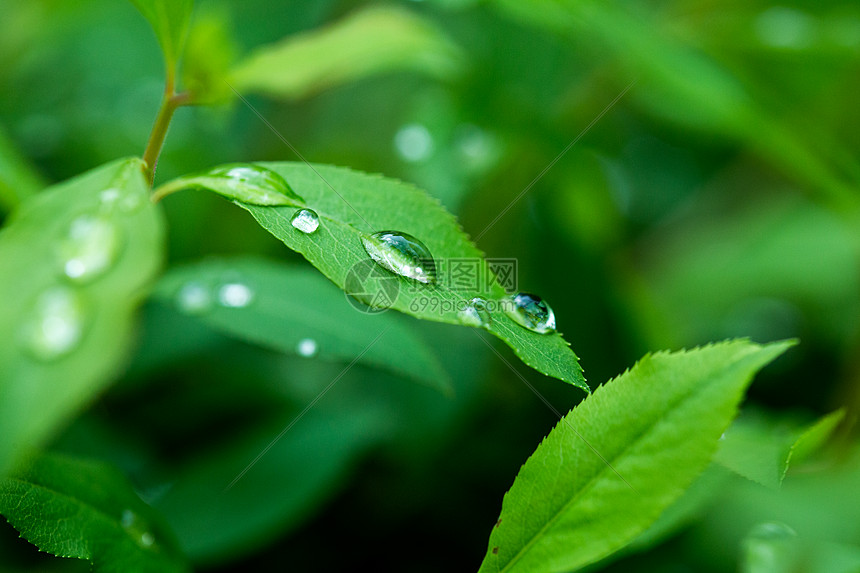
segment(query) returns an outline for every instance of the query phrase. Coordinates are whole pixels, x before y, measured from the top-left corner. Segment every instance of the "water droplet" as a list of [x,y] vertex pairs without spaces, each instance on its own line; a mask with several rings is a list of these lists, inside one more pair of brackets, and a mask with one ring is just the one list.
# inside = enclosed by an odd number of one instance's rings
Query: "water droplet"
[[66,237],[59,247],[59,253],[63,266],[63,272],[71,280],[82,283],[90,281],[107,271],[114,263],[119,253],[121,246],[121,233],[118,227],[108,219],[85,215],[77,218],[72,222]]
[[145,548],[152,547],[155,543],[155,538],[153,534],[143,528],[146,526],[132,510],[128,509],[122,511],[120,519],[120,524],[138,544]]
[[77,292],[69,287],[54,287],[44,292],[36,299],[35,314],[25,328],[25,339],[29,352],[38,359],[47,361],[57,359],[73,351],[82,338],[84,330],[84,304]]
[[299,341],[297,345],[297,350],[298,354],[304,357],[312,357],[316,355],[318,351],[318,346],[317,342],[313,339],[309,338],[304,338]]
[[419,162],[428,158],[432,155],[434,148],[434,144],[432,136],[429,131],[424,125],[414,123],[405,125],[399,129],[395,136],[394,141],[395,147],[398,153],[404,161],[411,162]]
[[528,329],[541,334],[554,332],[556,327],[555,315],[549,305],[536,295],[521,292],[507,298],[503,304],[505,312],[517,323]]
[[241,283],[228,283],[221,286],[218,292],[218,299],[223,306],[234,308],[240,308],[248,306],[252,301],[254,297],[254,293],[252,289],[246,285]]
[[100,201],[103,207],[107,209],[112,209],[121,197],[121,191],[115,188],[111,188],[103,191],[99,194]]
[[177,292],[176,303],[179,310],[186,314],[201,314],[207,311],[211,308],[212,300],[212,295],[209,289],[205,285],[195,282],[188,282]]
[[203,175],[204,178],[218,178],[225,188],[217,187],[216,191],[229,197],[246,203],[262,205],[287,205],[304,202],[301,197],[293,191],[283,177],[270,169],[260,166],[248,164],[229,164],[214,168]]
[[143,194],[136,192],[130,192],[123,195],[119,202],[120,210],[126,213],[130,213],[136,211],[145,204],[145,197]]
[[458,318],[464,324],[470,326],[488,328],[491,320],[490,315],[487,309],[487,301],[482,298],[477,297],[468,302],[465,307],[458,312]]
[[416,238],[408,234],[396,231],[382,231],[369,235],[362,236],[362,242],[366,251],[376,263],[396,274],[427,284],[436,282],[436,267],[435,262],[428,248]]
[[136,517],[133,511],[127,509],[122,512],[120,521],[122,526],[126,528],[132,527],[135,523]]
[[155,540],[153,535],[149,532],[145,532],[141,534],[139,542],[144,547],[150,547],[154,544]]
[[309,209],[302,209],[297,212],[294,215],[291,219],[292,226],[303,233],[309,234],[314,232],[318,229],[320,222],[317,213]]

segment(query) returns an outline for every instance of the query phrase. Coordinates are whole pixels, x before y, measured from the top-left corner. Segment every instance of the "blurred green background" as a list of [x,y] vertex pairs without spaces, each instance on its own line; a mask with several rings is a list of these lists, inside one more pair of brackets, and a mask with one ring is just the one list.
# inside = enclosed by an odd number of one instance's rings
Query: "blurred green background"
[[[860,5],[849,1],[781,2],[718,0],[587,1],[427,0],[391,3],[424,19],[455,47],[442,67],[407,66],[287,98],[248,94],[249,100],[309,161],[341,165],[411,181],[440,199],[488,256],[519,259],[519,287],[546,298],[593,387],[616,375],[648,351],[680,348],[741,335],[761,342],[797,336],[802,344],[758,377],[747,405],[780,419],[807,420],[844,405],[852,414],[860,403],[860,99]],[[143,309],[138,349],[124,378],[58,437],[54,448],[113,461],[129,474],[145,499],[166,512],[198,565],[205,570],[476,570],[505,493],[522,463],[557,419],[471,331],[399,317],[427,341],[457,388],[454,399],[371,368],[356,365],[260,463],[258,477],[220,497],[219,490],[342,369],[343,365],[271,352],[223,337],[154,300]],[[3,0],[0,17],[0,184],[57,182],[115,158],[142,154],[161,96],[163,66],[153,34],[131,3],[114,0]],[[247,106],[236,100],[178,111],[160,161],[157,182],[224,162],[298,159]],[[257,254],[299,265],[306,264],[226,200],[189,191],[166,200],[171,266],[215,255]],[[244,2],[199,2],[195,16],[224,35],[204,48],[227,62],[291,34],[324,27],[376,2],[251,0]],[[740,542],[755,520],[770,519],[768,506],[729,520],[751,486],[734,477],[724,501],[670,541],[610,566],[611,571],[734,571]],[[85,564],[43,558],[5,525],[0,533],[1,570],[75,569]],[[513,367],[563,412],[583,398],[582,393],[512,361]],[[860,543],[853,528],[836,541]]]

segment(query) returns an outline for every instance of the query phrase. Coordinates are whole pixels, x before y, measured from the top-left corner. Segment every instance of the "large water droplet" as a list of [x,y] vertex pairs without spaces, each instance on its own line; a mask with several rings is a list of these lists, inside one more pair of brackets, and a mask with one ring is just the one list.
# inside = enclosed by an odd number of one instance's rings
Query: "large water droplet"
[[118,227],[108,219],[85,215],[77,218],[72,222],[66,237],[60,245],[59,252],[63,267],[64,274],[70,279],[77,282],[87,282],[101,275],[114,264],[121,248],[122,236]]
[[313,339],[309,338],[304,338],[299,341],[297,345],[296,349],[299,355],[305,357],[312,357],[316,355],[318,351],[318,346],[317,342]]
[[36,300],[34,315],[25,327],[25,337],[27,350],[38,359],[47,361],[57,359],[69,353],[79,344],[84,332],[84,304],[77,292],[69,287],[54,287],[42,293]]
[[489,327],[491,320],[490,315],[487,309],[487,301],[482,298],[477,297],[472,299],[458,313],[458,318],[464,325],[485,328]]
[[519,324],[528,329],[541,334],[554,332],[556,327],[555,315],[549,305],[536,295],[520,292],[505,299],[502,304],[507,315]]
[[289,205],[297,202],[302,203],[303,199],[292,190],[284,178],[277,173],[267,168],[249,164],[229,164],[212,169],[202,177],[219,179],[224,185],[224,189],[215,189],[221,193],[245,203],[261,205]]
[[210,309],[212,304],[212,294],[209,288],[200,283],[194,282],[189,282],[181,287],[176,296],[176,305],[181,312],[188,314],[200,314],[204,313]]
[[309,209],[300,209],[291,219],[291,225],[295,228],[304,233],[309,234],[314,232],[318,229],[320,222],[317,213]]
[[252,301],[254,297],[254,292],[250,287],[242,283],[234,282],[222,285],[218,292],[218,299],[221,304],[226,307],[237,308],[247,307]]
[[396,274],[427,284],[436,282],[436,266],[432,255],[427,247],[416,238],[406,233],[395,231],[382,231],[369,235],[362,236],[362,242],[366,251],[376,263]]

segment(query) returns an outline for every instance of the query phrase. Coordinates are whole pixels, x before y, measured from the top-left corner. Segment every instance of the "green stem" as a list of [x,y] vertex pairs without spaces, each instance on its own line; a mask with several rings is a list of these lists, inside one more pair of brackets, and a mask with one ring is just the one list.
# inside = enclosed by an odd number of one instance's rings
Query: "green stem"
[[146,165],[146,176],[150,187],[153,182],[157,163],[172,117],[177,108],[190,102],[190,96],[187,92],[175,93],[170,81],[166,90],[143,156],[143,160]]
[[186,188],[189,186],[181,177],[180,179],[171,181],[162,185],[156,189],[155,189],[150,198],[153,203],[156,203],[165,197],[171,194]]

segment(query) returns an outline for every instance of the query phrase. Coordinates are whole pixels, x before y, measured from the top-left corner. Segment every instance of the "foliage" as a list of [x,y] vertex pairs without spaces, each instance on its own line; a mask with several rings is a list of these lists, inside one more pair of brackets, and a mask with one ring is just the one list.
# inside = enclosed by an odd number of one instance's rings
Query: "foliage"
[[[860,8],[846,2],[622,2],[615,0],[428,0],[422,3],[109,0],[68,3],[10,0],[0,21],[0,333],[0,508],[1,571],[372,570],[703,571],[850,573],[860,565],[857,351],[860,304],[860,169],[856,94],[860,57]],[[381,231],[403,235],[399,248],[386,250]]]

